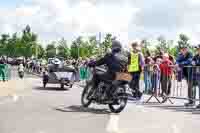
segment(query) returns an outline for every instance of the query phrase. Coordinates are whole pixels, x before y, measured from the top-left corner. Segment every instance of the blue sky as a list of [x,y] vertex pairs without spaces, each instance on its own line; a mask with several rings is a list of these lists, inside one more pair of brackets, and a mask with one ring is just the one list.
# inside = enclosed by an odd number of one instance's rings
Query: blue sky
[[9,33],[18,32],[28,24],[31,26],[32,30],[38,34],[40,41],[45,42],[59,39],[63,37],[70,41],[79,35],[87,36],[92,35],[96,35],[100,31],[104,33],[110,32],[117,36],[125,45],[134,40],[139,40],[144,38],[152,40],[156,39],[158,36],[163,35],[167,39],[177,39],[179,33],[186,33],[191,39],[192,43],[200,43],[200,0],[124,0],[1,0],[0,5],[0,34],[4,32]]
[[11,8],[12,6],[12,8],[16,7],[20,5],[20,3],[24,3],[24,0],[1,0],[0,5],[2,7],[6,7]]

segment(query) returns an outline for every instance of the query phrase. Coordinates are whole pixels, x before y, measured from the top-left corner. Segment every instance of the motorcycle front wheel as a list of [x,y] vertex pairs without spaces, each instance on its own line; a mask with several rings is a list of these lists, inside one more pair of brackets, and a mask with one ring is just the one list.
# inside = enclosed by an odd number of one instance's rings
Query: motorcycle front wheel
[[90,83],[87,83],[82,93],[81,99],[81,103],[83,107],[88,107],[92,102],[92,101],[91,97],[93,93],[93,85],[90,81]]
[[111,112],[115,113],[119,113],[123,111],[123,110],[126,106],[128,98],[126,94],[126,90],[125,87],[121,87],[119,86],[116,91],[118,92],[116,92],[117,94],[115,96],[113,103],[112,103],[108,105],[111,111]]
[[19,73],[19,77],[22,79],[24,77],[24,73],[22,72],[17,72]]

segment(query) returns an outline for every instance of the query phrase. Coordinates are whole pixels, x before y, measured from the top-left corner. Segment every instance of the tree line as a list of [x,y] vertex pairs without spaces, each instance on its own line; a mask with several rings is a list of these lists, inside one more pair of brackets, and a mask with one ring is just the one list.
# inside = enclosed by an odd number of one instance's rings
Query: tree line
[[[110,49],[112,40],[117,38],[113,36],[114,35],[108,33],[105,37],[102,42],[99,42],[96,38],[96,36],[90,36],[88,40],[84,40],[81,36],[77,37],[69,46],[69,43],[63,38],[58,41],[54,41],[48,44],[47,45],[45,49],[42,44],[40,44],[38,40],[38,36],[36,33],[32,32],[31,28],[28,24],[21,32],[21,34],[15,33],[11,35],[9,34],[1,34],[0,41],[0,56],[4,55],[10,57],[18,57],[22,56],[26,58],[34,57],[39,58],[51,58],[56,56],[60,56],[66,58],[72,58],[76,59],[80,57],[85,58],[93,56],[100,56],[107,52]],[[180,34],[179,39],[177,43],[179,45],[174,45],[175,42],[172,40],[167,40],[164,36],[160,36],[157,38],[157,42],[158,43],[154,44],[147,39],[143,39],[141,44],[143,45],[141,50],[145,53],[148,51],[152,52],[157,53],[162,50],[162,51],[167,52],[175,57],[178,53],[178,49],[182,46],[186,46],[193,50],[192,46],[189,42],[189,37],[184,34]],[[151,49],[151,46],[155,46],[155,48]]]

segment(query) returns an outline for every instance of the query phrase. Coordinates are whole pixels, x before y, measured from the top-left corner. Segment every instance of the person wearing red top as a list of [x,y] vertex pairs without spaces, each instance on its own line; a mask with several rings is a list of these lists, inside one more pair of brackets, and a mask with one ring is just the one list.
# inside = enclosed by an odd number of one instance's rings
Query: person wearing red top
[[[163,60],[161,64],[160,63],[161,78],[161,82],[162,96],[167,95],[171,94],[170,93],[171,86],[172,72],[172,66],[170,66],[174,64],[169,60],[169,55],[167,53],[163,55]],[[165,100],[164,101],[165,103]]]

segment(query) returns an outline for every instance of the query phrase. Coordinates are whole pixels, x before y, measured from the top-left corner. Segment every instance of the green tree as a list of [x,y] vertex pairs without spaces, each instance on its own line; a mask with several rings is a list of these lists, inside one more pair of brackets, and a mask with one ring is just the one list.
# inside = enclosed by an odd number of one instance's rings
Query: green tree
[[158,43],[157,48],[158,51],[162,51],[167,52],[169,48],[168,45],[168,43],[164,36],[159,36],[157,39]]
[[143,39],[141,42],[142,48],[142,53],[146,54],[147,52],[148,50],[149,52],[149,46],[151,45],[149,41],[147,39]]
[[102,42],[101,47],[105,53],[106,52],[107,52],[109,48],[111,48],[113,37],[112,39],[112,34],[108,33],[107,35],[106,33],[106,36],[103,42]]
[[188,36],[184,34],[180,34],[179,37],[178,46],[178,50],[180,47],[184,47],[182,46],[190,48],[189,39],[189,37]]
[[38,44],[37,43],[37,35],[31,31],[31,28],[28,24],[23,31],[22,37],[21,40],[22,48],[21,46],[21,51],[23,51],[23,56],[28,57],[32,57],[30,56],[34,55],[36,56],[36,52],[35,50]]
[[96,55],[98,55],[100,50],[99,50],[97,45],[98,43],[96,37],[97,36],[93,36],[89,37],[89,44],[88,48],[89,52],[89,56]]
[[56,56],[56,47],[55,46],[56,42],[53,41],[53,42],[47,45],[46,50],[46,55],[48,58],[52,58]]
[[78,47],[75,41],[73,41],[70,49],[70,54],[72,58],[78,59]]
[[7,54],[7,56],[11,57],[15,57],[17,53],[17,45],[16,44],[21,40],[17,37],[17,33],[14,33],[10,39],[9,38],[8,43],[5,50]]
[[84,43],[83,41],[80,47],[80,51],[79,49],[80,53],[80,57],[85,58],[90,56],[90,49],[89,51],[90,46],[88,42],[86,40]]
[[8,51],[7,52],[7,47],[9,42],[10,36],[9,34],[3,34],[1,35],[0,44],[0,51],[1,49],[0,53],[1,51],[0,55],[7,55]]
[[172,47],[170,48],[168,53],[173,56],[176,57],[178,53],[178,51],[176,47]]
[[63,37],[58,43],[59,44],[57,48],[58,50],[58,56],[64,57],[65,58],[69,58],[70,54],[70,52],[68,47],[67,42]]
[[80,54],[81,45],[84,43],[81,36],[80,35],[77,39],[72,42],[70,53],[72,55],[70,56],[76,59],[77,59],[82,56]]
[[10,35],[8,34],[3,34],[2,33],[0,42],[2,45],[7,44],[10,37]]
[[42,58],[46,57],[45,56],[45,49],[41,46],[43,45],[37,45],[37,55],[39,59]]

